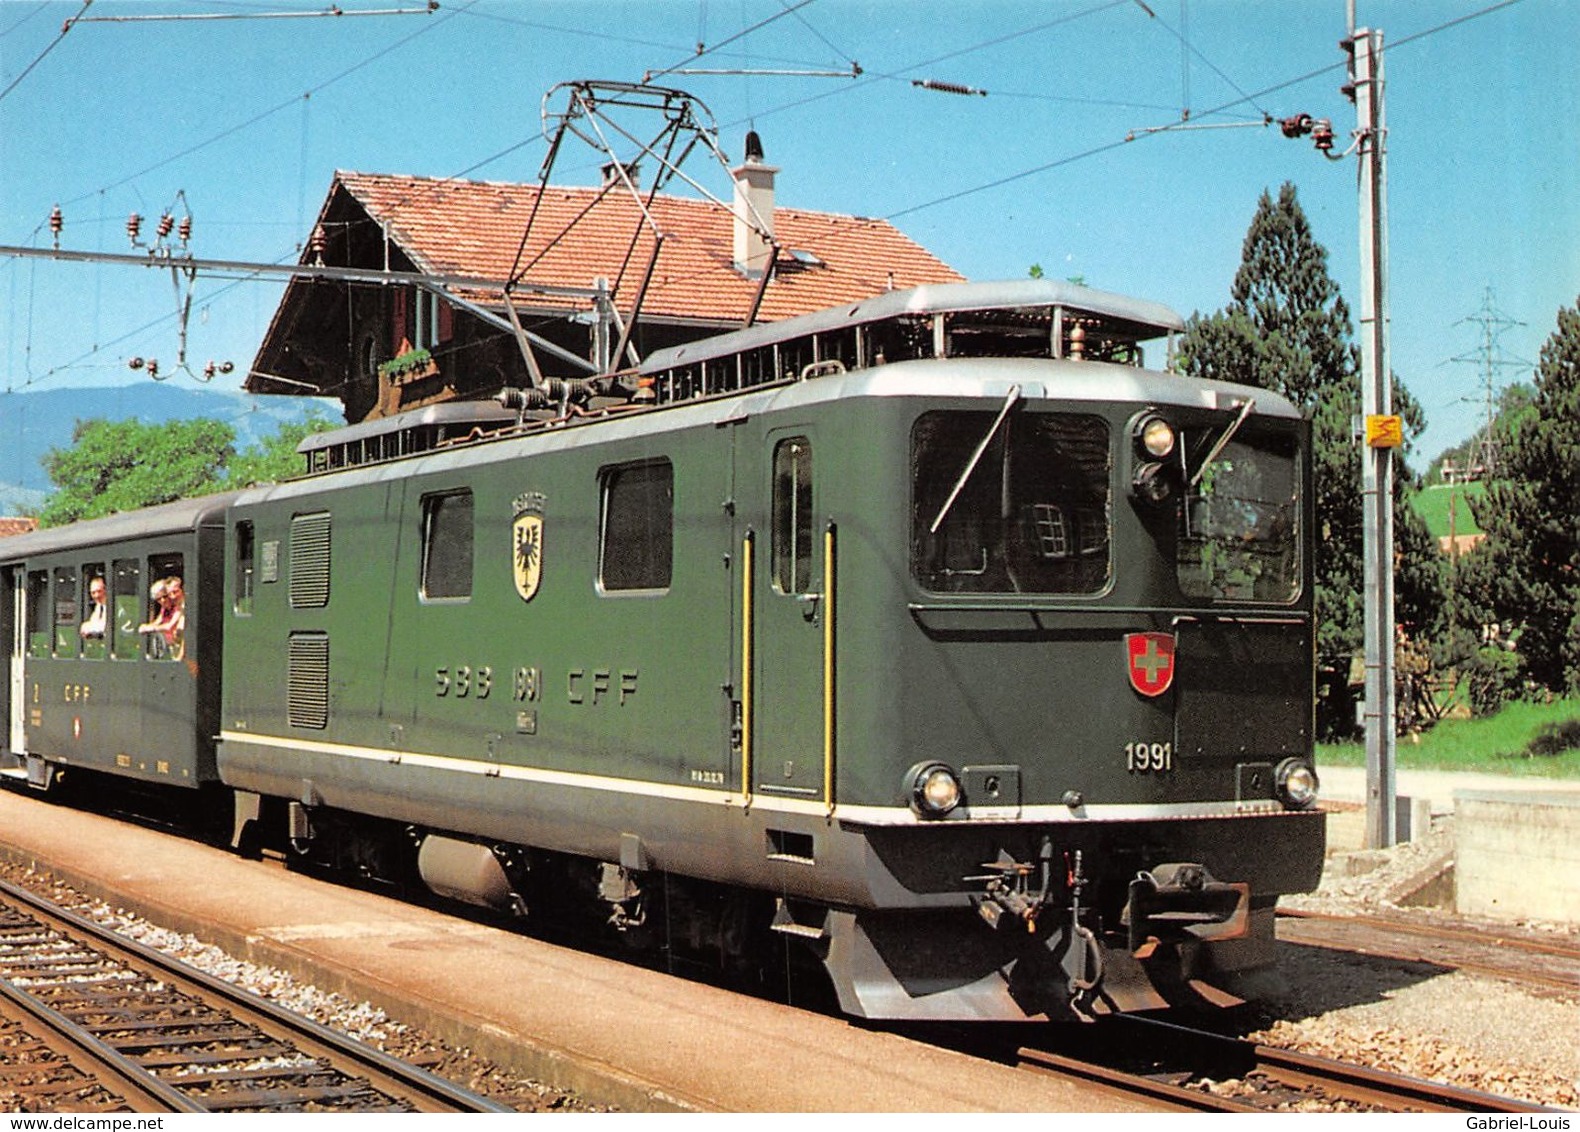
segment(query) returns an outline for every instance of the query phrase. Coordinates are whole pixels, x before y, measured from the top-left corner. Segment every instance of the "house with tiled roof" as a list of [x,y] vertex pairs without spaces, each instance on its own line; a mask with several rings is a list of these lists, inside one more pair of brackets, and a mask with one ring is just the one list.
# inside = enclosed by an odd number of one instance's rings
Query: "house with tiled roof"
[[29,517],[0,517],[0,537],[4,537],[29,533],[37,529],[37,520]]
[[436,283],[431,287],[343,277],[298,275],[288,286],[245,382],[249,392],[338,396],[353,423],[447,400],[489,397],[508,386],[523,386],[534,365],[541,375],[576,377],[607,367],[617,350],[625,366],[653,351],[757,322],[778,320],[921,284],[963,281],[961,275],[886,221],[776,206],[773,169],[751,151],[734,175],[734,206],[674,195],[626,192],[617,175],[599,187],[565,187],[337,172],[302,260],[304,264],[422,274]]

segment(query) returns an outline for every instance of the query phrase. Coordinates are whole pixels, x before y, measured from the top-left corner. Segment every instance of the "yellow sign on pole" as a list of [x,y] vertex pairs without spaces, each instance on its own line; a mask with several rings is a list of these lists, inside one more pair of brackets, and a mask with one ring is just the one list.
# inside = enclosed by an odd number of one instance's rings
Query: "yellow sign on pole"
[[1403,442],[1401,415],[1373,414],[1365,417],[1365,435],[1368,448],[1394,448],[1402,446]]

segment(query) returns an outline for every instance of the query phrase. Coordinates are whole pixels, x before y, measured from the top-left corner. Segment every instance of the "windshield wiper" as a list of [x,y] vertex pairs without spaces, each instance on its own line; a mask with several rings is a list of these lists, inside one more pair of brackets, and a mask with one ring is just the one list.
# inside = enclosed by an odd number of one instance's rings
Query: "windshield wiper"
[[1195,488],[1207,470],[1232,439],[1255,406],[1255,398],[1248,398],[1241,407],[1237,416],[1227,427],[1222,435],[1212,447],[1196,472],[1189,481],[1189,488]]
[[1017,384],[1013,384],[1009,389],[1004,403],[990,428],[976,448],[929,529],[929,535],[936,533],[1008,414],[1020,397],[1022,388]]

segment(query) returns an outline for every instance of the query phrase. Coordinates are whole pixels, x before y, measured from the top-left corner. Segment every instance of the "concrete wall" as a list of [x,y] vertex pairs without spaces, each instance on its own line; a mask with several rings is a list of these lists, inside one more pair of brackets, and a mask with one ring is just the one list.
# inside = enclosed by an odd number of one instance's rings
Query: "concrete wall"
[[1456,906],[1463,913],[1512,919],[1523,918],[1580,924],[1580,796],[1513,792],[1456,791]]

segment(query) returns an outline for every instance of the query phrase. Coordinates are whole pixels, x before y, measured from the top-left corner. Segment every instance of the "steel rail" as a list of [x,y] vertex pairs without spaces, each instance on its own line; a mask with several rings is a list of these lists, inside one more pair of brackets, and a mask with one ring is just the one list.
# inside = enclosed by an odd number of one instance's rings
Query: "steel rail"
[[[1501,935],[1491,942],[1485,933],[1372,916],[1365,917],[1279,909],[1278,918],[1290,921],[1292,930],[1281,932],[1279,938],[1285,942],[1406,963],[1420,963],[1511,982],[1573,993],[1580,982],[1580,949]],[[1546,960],[1575,965],[1574,973],[1553,975],[1512,965],[1487,962],[1453,953],[1455,946],[1485,949],[1492,943],[1531,962]],[[1384,938],[1368,940],[1323,937],[1319,925],[1336,926],[1339,931]],[[1412,941],[1411,945],[1387,942],[1390,936]],[[1444,951],[1435,953],[1429,945],[1438,944]]]
[[1041,1050],[1022,1048],[1017,1052],[1018,1066],[1023,1069],[1077,1080],[1123,1096],[1141,1096],[1161,1103],[1171,1110],[1198,1112],[1235,1112],[1246,1113],[1264,1111],[1252,1106],[1200,1090],[1188,1089],[1178,1085]]
[[187,1112],[194,1113],[206,1111],[182,1092],[164,1083],[133,1060],[96,1037],[88,1030],[9,981],[0,979],[0,995],[8,1009],[4,1012],[14,1016],[32,1036],[61,1055],[75,1068],[87,1074],[102,1087],[113,1093],[135,1113]]
[[323,1059],[341,1073],[364,1079],[376,1090],[393,1099],[408,1102],[420,1112],[513,1112],[511,1108],[349,1037],[139,943],[8,882],[0,881],[0,894],[57,930],[82,935],[110,957],[149,970],[176,990],[213,1003],[222,1003],[237,1021],[255,1026],[272,1038],[287,1042],[303,1055]]
[[1267,1046],[1173,1023],[1122,1015],[1114,1021],[1134,1026],[1151,1028],[1188,1049],[1194,1062],[1219,1077],[1227,1072],[1240,1077],[1257,1074],[1294,1089],[1317,1089],[1333,1098],[1350,1100],[1391,1111],[1456,1112],[1543,1112],[1556,1111],[1545,1106],[1322,1057]]

